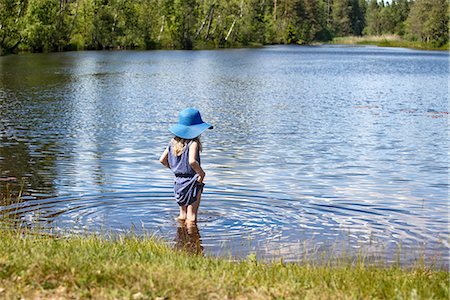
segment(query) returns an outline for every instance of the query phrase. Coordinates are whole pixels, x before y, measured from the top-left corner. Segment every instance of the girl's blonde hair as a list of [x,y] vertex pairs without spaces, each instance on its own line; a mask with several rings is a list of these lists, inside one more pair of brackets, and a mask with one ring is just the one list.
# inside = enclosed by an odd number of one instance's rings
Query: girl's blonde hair
[[[172,142],[172,153],[177,156],[179,156],[184,152],[186,147],[189,143],[191,141],[191,139],[185,139],[175,136]],[[199,151],[202,151],[202,145],[200,139],[200,137],[197,137],[193,139],[192,140],[195,141],[197,142],[199,147]]]

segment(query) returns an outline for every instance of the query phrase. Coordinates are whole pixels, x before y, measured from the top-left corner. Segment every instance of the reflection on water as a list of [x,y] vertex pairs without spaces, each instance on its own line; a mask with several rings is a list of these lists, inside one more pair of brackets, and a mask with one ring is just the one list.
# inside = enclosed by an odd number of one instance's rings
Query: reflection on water
[[[299,47],[277,46],[258,49],[239,49],[223,51],[83,52],[40,54],[0,57],[0,199],[23,190],[23,203],[2,203],[0,214],[24,226],[40,225],[55,231],[67,230],[101,232],[103,228],[122,233],[137,223],[171,243],[176,229],[179,233],[175,243],[209,255],[231,255],[239,258],[255,252],[258,258],[298,260],[306,253],[339,249],[343,245],[355,253],[364,248],[391,262],[400,247],[405,254],[404,261],[409,263],[422,254],[428,259],[447,264],[449,246],[448,193],[448,53],[367,47]],[[172,194],[172,174],[159,165],[158,158],[170,138],[167,126],[176,121],[178,110],[194,105],[215,128],[203,136],[204,150],[202,162],[207,173],[207,184],[199,215],[201,239],[173,221],[178,209]]]
[[[43,145],[37,149],[32,153],[26,140],[9,137],[3,134],[0,138],[0,168],[1,172],[0,185],[0,199],[4,199],[10,197],[17,197],[21,191],[27,191],[29,194],[34,192],[37,197],[40,189],[44,189],[51,193],[54,191],[51,182],[56,176],[55,171],[55,164],[56,156],[48,150],[52,145]],[[34,153],[39,153],[39,156]]]
[[199,230],[197,224],[188,224],[183,221],[178,221],[177,232],[175,240],[175,249],[185,251],[188,253],[199,255],[203,255],[203,248]]

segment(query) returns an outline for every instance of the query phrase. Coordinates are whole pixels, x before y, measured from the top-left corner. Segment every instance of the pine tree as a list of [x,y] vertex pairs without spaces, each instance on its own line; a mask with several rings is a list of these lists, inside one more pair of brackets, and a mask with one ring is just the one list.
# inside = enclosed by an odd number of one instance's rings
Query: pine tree
[[407,21],[407,32],[410,39],[428,43],[432,43],[438,46],[440,46],[448,42],[449,39],[448,34],[449,26],[448,28],[449,16],[449,4],[447,0],[416,0],[412,6]]
[[349,0],[334,0],[332,5],[333,27],[336,36],[344,36],[353,34],[351,19],[350,20],[351,10],[351,5]]
[[358,36],[362,35],[362,34],[364,27],[364,21],[365,17],[364,14],[364,10],[365,8],[360,6],[360,0],[351,0],[350,2],[351,6],[350,15],[350,19],[352,30],[352,34]]
[[365,17],[366,22],[366,26],[363,32],[367,35],[380,35],[381,33],[380,22],[379,17],[380,11],[380,7],[377,0],[370,0],[368,4],[368,5]]

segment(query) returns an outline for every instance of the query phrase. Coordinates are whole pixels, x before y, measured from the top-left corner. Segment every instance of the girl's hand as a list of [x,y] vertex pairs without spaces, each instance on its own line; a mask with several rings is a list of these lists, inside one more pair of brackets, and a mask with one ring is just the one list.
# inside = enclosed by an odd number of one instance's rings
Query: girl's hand
[[203,183],[204,178],[206,174],[205,173],[205,172],[200,173],[202,174],[198,174],[198,176],[197,180],[199,183]]

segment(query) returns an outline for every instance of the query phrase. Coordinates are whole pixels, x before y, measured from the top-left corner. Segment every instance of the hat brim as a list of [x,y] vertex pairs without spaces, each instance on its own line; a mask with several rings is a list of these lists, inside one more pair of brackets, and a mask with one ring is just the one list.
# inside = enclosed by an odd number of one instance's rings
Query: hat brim
[[208,129],[212,129],[214,127],[206,122],[194,125],[190,125],[190,126],[178,124],[174,125],[169,128],[169,131],[173,133],[174,135],[184,139],[193,139],[197,137],[206,130]]

